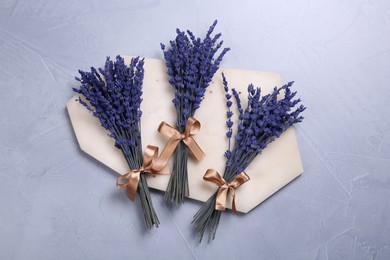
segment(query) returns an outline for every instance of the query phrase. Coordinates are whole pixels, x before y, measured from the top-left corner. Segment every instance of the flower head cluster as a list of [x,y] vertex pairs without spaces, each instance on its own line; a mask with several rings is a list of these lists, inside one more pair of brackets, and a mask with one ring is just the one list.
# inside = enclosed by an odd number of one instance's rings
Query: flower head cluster
[[166,48],[162,43],[161,45],[168,70],[167,72],[170,77],[169,81],[175,91],[175,95],[173,102],[177,111],[177,123],[179,130],[184,130],[187,119],[192,116],[199,107],[204,97],[205,92],[211,81],[213,76],[218,69],[221,62],[224,56],[230,49],[225,47],[215,59],[215,55],[222,46],[223,41],[218,41],[221,36],[221,32],[212,37],[211,36],[218,21],[215,21],[209,29],[206,35],[205,39],[196,38],[191,31],[187,30],[187,33],[178,29],[176,39],[170,42],[170,48]]
[[233,112],[231,111],[232,101],[231,102],[232,95],[230,94],[229,93],[228,83],[224,74],[222,74],[226,101],[227,110],[226,115],[227,118],[226,125],[228,129],[228,130],[226,133],[226,137],[227,137],[229,141],[228,144],[229,144],[228,148],[225,152],[225,154],[224,154],[227,159],[230,159],[232,153],[231,150],[231,140],[233,133],[233,128],[232,130],[233,125],[232,116],[233,116]]
[[[300,115],[305,109],[304,105],[297,106],[301,99],[294,99],[296,92],[291,92],[291,88],[293,81],[279,88],[275,87],[272,93],[262,96],[260,88],[255,88],[251,83],[248,87],[248,103],[245,109],[242,107],[239,93],[233,88],[232,93],[235,99],[239,115],[238,114],[239,121],[234,140],[234,149],[230,149],[232,123],[231,118],[232,114],[230,110],[231,103],[230,98],[232,97],[229,93],[228,82],[223,74],[223,81],[228,110],[227,115],[227,122],[228,129],[227,136],[229,140],[229,147],[225,154],[227,158],[225,173],[228,173],[228,178],[233,177],[243,171],[264,148],[278,137],[293,124],[301,122],[304,118]],[[283,97],[279,98],[280,93]]]
[[115,61],[111,61],[108,56],[104,68],[95,69],[93,66],[89,72],[79,70],[80,77],[75,79],[81,83],[80,87],[72,89],[77,93],[82,94],[88,102],[84,101],[81,96],[78,101],[94,114],[94,116],[98,118],[102,126],[110,132],[109,136],[115,139],[115,145],[122,149],[126,156],[130,154],[130,147],[140,146],[141,141],[140,126],[140,119],[142,114],[140,107],[142,100],[142,87],[144,75],[144,60],[137,57],[132,59],[128,67],[121,56],[117,56]]

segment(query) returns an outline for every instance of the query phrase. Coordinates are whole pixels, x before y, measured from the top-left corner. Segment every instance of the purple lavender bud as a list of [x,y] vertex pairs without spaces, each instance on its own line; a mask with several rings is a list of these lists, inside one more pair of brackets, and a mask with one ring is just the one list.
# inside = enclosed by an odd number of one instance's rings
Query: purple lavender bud
[[227,111],[226,114],[228,119],[229,119],[233,116],[233,112],[229,111]]

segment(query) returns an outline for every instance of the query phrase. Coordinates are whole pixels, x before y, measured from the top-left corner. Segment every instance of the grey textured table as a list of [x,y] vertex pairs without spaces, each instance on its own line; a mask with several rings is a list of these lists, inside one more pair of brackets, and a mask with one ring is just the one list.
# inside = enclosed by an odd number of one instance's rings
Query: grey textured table
[[[184,4],[180,1],[83,1],[3,0],[0,4],[0,236],[0,259],[297,259],[390,259],[390,109],[390,1],[234,1],[192,1]],[[126,54],[162,58],[159,43],[172,39],[176,27],[193,29],[198,35],[206,30],[215,18],[219,19],[218,31],[222,32],[226,45],[233,48],[222,64],[229,67],[280,72],[284,80],[295,80],[299,94],[308,108],[305,121],[297,130],[305,170],[303,175],[246,215],[224,214],[215,242],[198,244],[190,222],[200,203],[188,200],[181,208],[167,208],[160,191],[152,194],[162,225],[158,230],[145,231],[139,210],[114,186],[115,174],[79,150],[65,107],[66,101],[72,96],[71,87],[77,85],[73,78],[79,69],[102,65],[107,55]]]

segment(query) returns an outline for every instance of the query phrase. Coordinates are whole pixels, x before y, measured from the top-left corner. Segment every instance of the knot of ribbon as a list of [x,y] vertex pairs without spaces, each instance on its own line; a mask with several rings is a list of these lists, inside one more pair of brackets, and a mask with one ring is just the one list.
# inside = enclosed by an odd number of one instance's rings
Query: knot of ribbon
[[[156,160],[158,156],[158,147],[150,145],[148,145],[145,150],[143,157],[143,163],[142,167],[138,169],[134,169],[122,175],[117,179],[116,184],[119,189],[126,188],[126,193],[128,197],[131,201],[134,201],[140,178],[140,175],[145,172],[155,174],[169,174],[169,170],[166,165],[160,169],[156,169],[154,166]],[[121,181],[126,180],[125,183]]]
[[235,177],[232,181],[228,183],[218,172],[213,169],[208,169],[203,177],[204,180],[211,182],[219,186],[218,192],[217,193],[215,209],[221,211],[225,211],[226,207],[226,202],[228,194],[230,195],[232,203],[232,209],[234,213],[237,213],[235,202],[235,190],[250,179],[248,175],[244,172],[242,172]]
[[156,162],[154,168],[157,169],[161,169],[167,164],[170,157],[171,157],[180,141],[183,141],[198,161],[202,160],[205,155],[204,153],[196,142],[193,137],[195,135],[199,132],[201,126],[199,121],[192,117],[187,120],[184,133],[181,133],[176,129],[165,122],[161,122],[158,129],[158,132],[170,138],[168,142],[164,148],[160,156]]

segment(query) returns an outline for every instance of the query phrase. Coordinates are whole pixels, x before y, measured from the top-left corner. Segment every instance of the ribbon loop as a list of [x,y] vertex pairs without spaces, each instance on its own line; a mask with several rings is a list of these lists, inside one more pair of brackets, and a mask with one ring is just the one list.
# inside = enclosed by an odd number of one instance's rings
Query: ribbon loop
[[205,155],[204,153],[196,142],[193,137],[195,135],[199,132],[201,125],[199,121],[192,117],[187,120],[184,133],[180,133],[179,131],[170,125],[165,122],[161,122],[158,129],[158,132],[170,138],[168,142],[164,148],[160,156],[156,161],[153,168],[158,170],[162,168],[167,164],[170,157],[171,157],[180,141],[183,141],[198,161],[202,160]]
[[235,190],[250,179],[248,175],[244,172],[242,172],[235,177],[232,181],[228,183],[218,172],[213,169],[208,169],[205,174],[203,178],[205,180],[215,184],[220,187],[217,192],[215,209],[221,211],[226,211],[226,204],[227,196],[230,195],[232,203],[232,209],[234,213],[237,213],[235,202]]
[[187,121],[185,131],[185,137],[188,137],[196,135],[199,131],[201,127],[200,122],[194,118],[192,117],[190,117]]
[[[131,201],[134,201],[139,182],[141,174],[146,172],[154,174],[169,174],[169,169],[165,164],[161,169],[157,170],[153,167],[158,156],[158,147],[150,145],[148,145],[144,152],[143,159],[143,163],[142,167],[138,169],[134,169],[124,174],[117,178],[116,185],[119,189],[126,188],[126,193],[128,197]],[[126,180],[125,183],[121,181]]]

